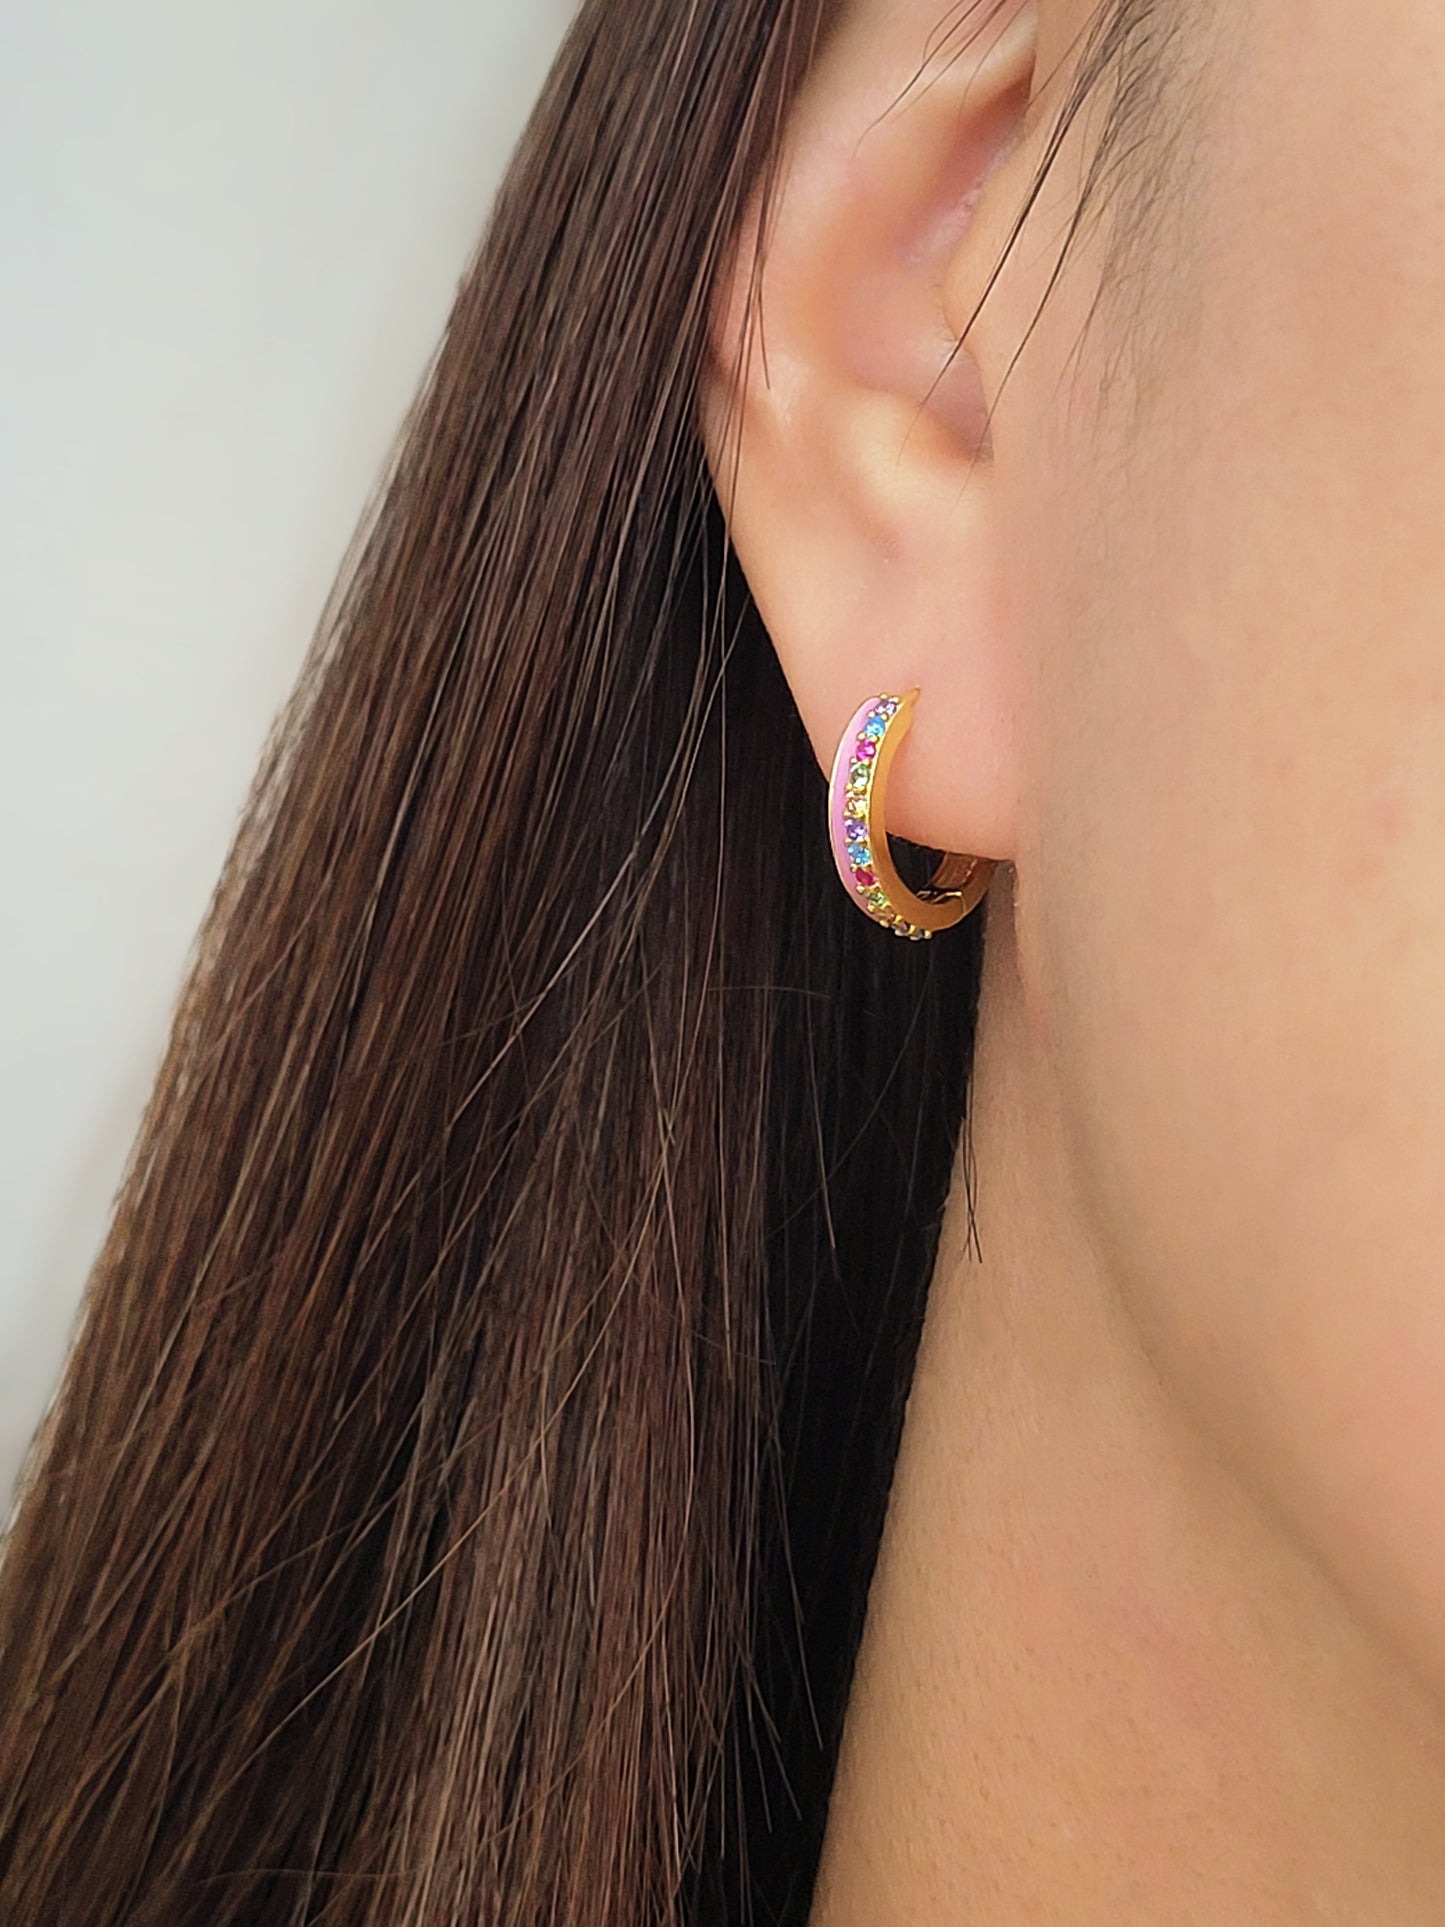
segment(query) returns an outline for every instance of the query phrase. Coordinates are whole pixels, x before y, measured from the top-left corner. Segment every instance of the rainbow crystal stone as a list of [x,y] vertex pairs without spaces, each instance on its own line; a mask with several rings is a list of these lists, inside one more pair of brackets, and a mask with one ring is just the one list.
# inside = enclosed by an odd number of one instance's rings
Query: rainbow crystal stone
[[891,879],[895,878],[884,838],[875,841],[869,828],[874,774],[889,727],[905,703],[898,697],[880,694],[860,706],[840,740],[833,766],[830,800],[832,847],[839,874],[860,907],[879,925],[910,941],[927,939],[933,934],[896,908],[880,878],[880,865]]

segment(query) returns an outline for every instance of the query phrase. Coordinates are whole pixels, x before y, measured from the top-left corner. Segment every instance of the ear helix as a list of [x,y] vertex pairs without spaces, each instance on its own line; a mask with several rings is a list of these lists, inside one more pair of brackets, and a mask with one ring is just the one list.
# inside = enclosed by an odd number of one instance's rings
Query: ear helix
[[918,688],[899,695],[883,694],[870,698],[855,711],[840,739],[831,774],[829,800],[830,839],[838,873],[852,900],[873,920],[898,935],[919,941],[959,922],[983,899],[996,866],[993,860],[951,853],[943,854],[929,882],[917,893],[904,885],[892,861],[886,830],[886,790],[890,765],[910,727]]

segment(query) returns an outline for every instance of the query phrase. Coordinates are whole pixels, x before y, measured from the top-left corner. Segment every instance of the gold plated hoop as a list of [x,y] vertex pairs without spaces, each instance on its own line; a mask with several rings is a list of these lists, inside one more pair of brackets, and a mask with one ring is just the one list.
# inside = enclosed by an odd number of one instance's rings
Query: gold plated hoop
[[880,694],[860,705],[843,733],[833,762],[829,798],[831,844],[839,874],[853,901],[876,922],[900,935],[917,941],[958,923],[982,900],[996,866],[993,860],[951,853],[943,854],[929,882],[918,893],[909,889],[899,877],[888,846],[885,809],[888,771],[909,726],[919,690],[914,688],[900,695]]

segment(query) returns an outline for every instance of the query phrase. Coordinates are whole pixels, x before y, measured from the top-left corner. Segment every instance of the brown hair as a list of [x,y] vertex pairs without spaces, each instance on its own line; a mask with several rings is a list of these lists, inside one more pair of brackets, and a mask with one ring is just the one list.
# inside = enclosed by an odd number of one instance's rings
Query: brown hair
[[822,26],[817,0],[589,0],[567,38],[259,779],[204,927],[58,1395],[33,1449],[0,1577],[0,1919],[58,1927],[200,1923],[613,1923],[803,1919],[908,1374],[965,1097],[982,919],[931,946],[884,941],[836,889],[823,828],[823,784],[726,541],[693,420],[712,290]]

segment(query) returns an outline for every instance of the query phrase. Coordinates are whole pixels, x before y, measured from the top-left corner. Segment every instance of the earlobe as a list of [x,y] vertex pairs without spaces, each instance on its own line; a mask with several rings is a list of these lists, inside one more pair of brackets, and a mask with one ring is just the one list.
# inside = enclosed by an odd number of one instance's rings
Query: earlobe
[[854,0],[796,101],[761,251],[755,213],[718,300],[712,367],[703,398],[703,436],[733,541],[824,770],[830,767],[839,732],[870,690],[920,687],[914,731],[893,779],[891,828],[915,841],[997,857],[1012,855],[1016,654],[1006,629],[999,571],[1003,531],[987,429],[990,400],[974,354],[951,333],[945,296],[969,250],[997,162],[1014,147],[1028,102],[1034,43],[1034,6],[1014,0],[965,8],[945,41],[935,0]]

